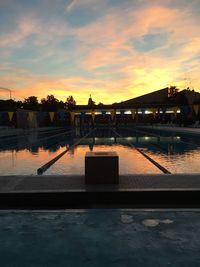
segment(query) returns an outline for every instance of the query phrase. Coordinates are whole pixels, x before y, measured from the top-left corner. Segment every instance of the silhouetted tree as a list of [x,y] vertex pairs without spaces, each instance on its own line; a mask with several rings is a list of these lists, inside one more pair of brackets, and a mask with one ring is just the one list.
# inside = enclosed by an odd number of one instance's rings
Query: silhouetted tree
[[55,95],[49,95],[45,98],[41,99],[41,106],[42,110],[47,111],[57,111],[58,109],[62,109],[64,108],[64,104],[63,102],[58,100],[58,99],[53,96]]
[[76,102],[73,97],[74,96],[69,96],[67,99],[65,105],[66,103],[66,106],[69,110],[73,108],[76,104]]
[[104,105],[101,101],[100,103],[99,101],[98,106],[103,107]]
[[17,101],[10,99],[8,100],[0,100],[0,111],[15,111],[15,110],[23,107],[22,105],[22,101]]
[[176,86],[170,86],[168,90],[168,94],[170,98],[171,97],[177,94],[179,90]]
[[37,110],[39,109],[39,105],[38,100],[36,96],[31,96],[27,98],[26,98],[23,103],[23,108],[26,109],[33,110]]

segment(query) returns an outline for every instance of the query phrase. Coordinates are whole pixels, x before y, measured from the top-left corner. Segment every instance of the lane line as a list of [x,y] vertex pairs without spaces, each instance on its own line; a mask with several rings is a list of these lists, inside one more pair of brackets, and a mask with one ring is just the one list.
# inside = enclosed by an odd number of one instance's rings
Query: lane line
[[[133,145],[131,144],[133,143],[128,142],[126,142],[130,144],[130,146],[134,148],[140,153],[153,164],[160,170],[164,173],[167,174],[171,174],[171,172],[169,171],[161,165],[146,154],[145,152],[138,148]],[[123,138],[120,134],[113,129],[113,132],[119,136],[119,137]]]
[[48,169],[57,161],[65,154],[70,150],[74,148],[76,146],[89,135],[96,129],[92,129],[94,130],[90,130],[85,136],[80,139],[75,143],[62,152],[54,158],[39,168],[37,170],[37,174],[40,175],[42,174]]
[[[164,137],[162,136],[161,136],[157,134],[151,133],[153,132],[148,132],[141,130],[136,129],[136,131],[146,134],[156,137]],[[191,145],[196,147],[197,145],[197,147],[200,146],[200,144],[197,144],[192,142],[188,142],[181,140],[180,141],[180,142],[186,144]],[[169,132],[171,133],[175,133],[176,132],[172,132],[166,130],[169,134]],[[158,129],[153,129],[156,130],[158,131]],[[151,130],[150,128],[149,130]],[[183,136],[182,138],[184,138]]]

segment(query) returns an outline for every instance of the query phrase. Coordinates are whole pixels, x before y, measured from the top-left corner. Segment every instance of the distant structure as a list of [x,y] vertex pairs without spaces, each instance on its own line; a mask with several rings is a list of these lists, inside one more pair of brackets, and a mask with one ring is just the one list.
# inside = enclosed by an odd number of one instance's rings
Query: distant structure
[[200,93],[193,91],[195,90],[191,90],[188,88],[183,90],[179,92],[178,92],[173,95],[169,97],[168,102],[174,103],[180,105],[190,105],[200,103]]
[[10,101],[12,98],[12,93],[11,89],[2,87],[0,87],[0,90],[8,91],[10,96]]
[[94,106],[95,104],[96,103],[92,100],[91,93],[90,96],[88,100],[88,106]]
[[189,105],[199,103],[200,101],[200,93],[196,92],[193,90],[186,89],[185,91],[184,89],[184,92],[185,96],[188,101],[188,103]]

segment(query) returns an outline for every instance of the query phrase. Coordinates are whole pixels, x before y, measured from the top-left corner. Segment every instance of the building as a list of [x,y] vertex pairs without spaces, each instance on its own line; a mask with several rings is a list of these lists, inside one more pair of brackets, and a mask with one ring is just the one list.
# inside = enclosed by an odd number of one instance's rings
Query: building
[[163,105],[169,106],[174,105],[188,105],[199,104],[200,102],[200,93],[193,91],[195,90],[191,90],[188,88],[183,90],[179,92],[177,88],[175,87],[167,87],[147,94],[118,103],[116,105],[120,106],[129,107],[133,107],[138,105],[145,106],[152,105],[156,105],[159,107]]
[[200,102],[200,93],[196,92],[193,90],[191,90],[188,88],[174,94],[173,96],[169,97],[168,101],[175,104],[180,105],[188,105],[199,104]]
[[159,104],[166,103],[168,99],[169,92],[169,88],[167,87],[168,88],[164,88],[141,96],[127,100],[117,104],[117,105],[124,106],[129,106],[148,104]]

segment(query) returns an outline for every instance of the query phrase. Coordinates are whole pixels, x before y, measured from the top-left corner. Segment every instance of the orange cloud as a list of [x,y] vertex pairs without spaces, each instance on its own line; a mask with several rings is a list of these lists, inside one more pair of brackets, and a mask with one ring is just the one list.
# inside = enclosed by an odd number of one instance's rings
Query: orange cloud
[[[41,21],[36,17],[23,17],[17,21],[17,31],[3,37],[0,41],[1,47],[20,45],[30,34],[35,34],[34,45],[44,47],[44,50],[40,58],[27,59],[28,64],[47,60],[52,57],[54,61],[61,64],[66,61],[66,69],[72,68],[68,61],[77,61],[77,71],[75,65],[72,77],[65,75],[64,71],[59,75],[37,75],[23,69],[13,70],[14,66],[8,66],[6,73],[1,75],[1,86],[13,88],[15,96],[24,96],[35,95],[41,98],[53,93],[57,98],[65,100],[68,95],[73,95],[79,104],[86,104],[90,92],[96,102],[110,103],[124,100],[173,84],[181,87],[185,86],[185,77],[189,76],[192,81],[192,86],[199,88],[200,77],[198,77],[200,45],[200,27],[188,6],[182,9],[165,7],[162,1],[155,1],[151,5],[137,9],[112,10],[94,22],[79,28],[72,28],[67,24],[53,23],[47,26],[42,25]],[[140,51],[136,45],[136,40],[144,42],[144,37],[153,34],[159,34],[168,35],[167,39],[159,46],[154,47],[148,51]],[[73,36],[77,41],[72,57],[67,49],[64,53],[55,47],[51,47],[49,43],[60,40],[67,36]],[[65,11],[70,13],[73,9],[81,6],[84,2],[79,0],[70,2]],[[83,4],[90,4],[93,0],[87,0]]]

